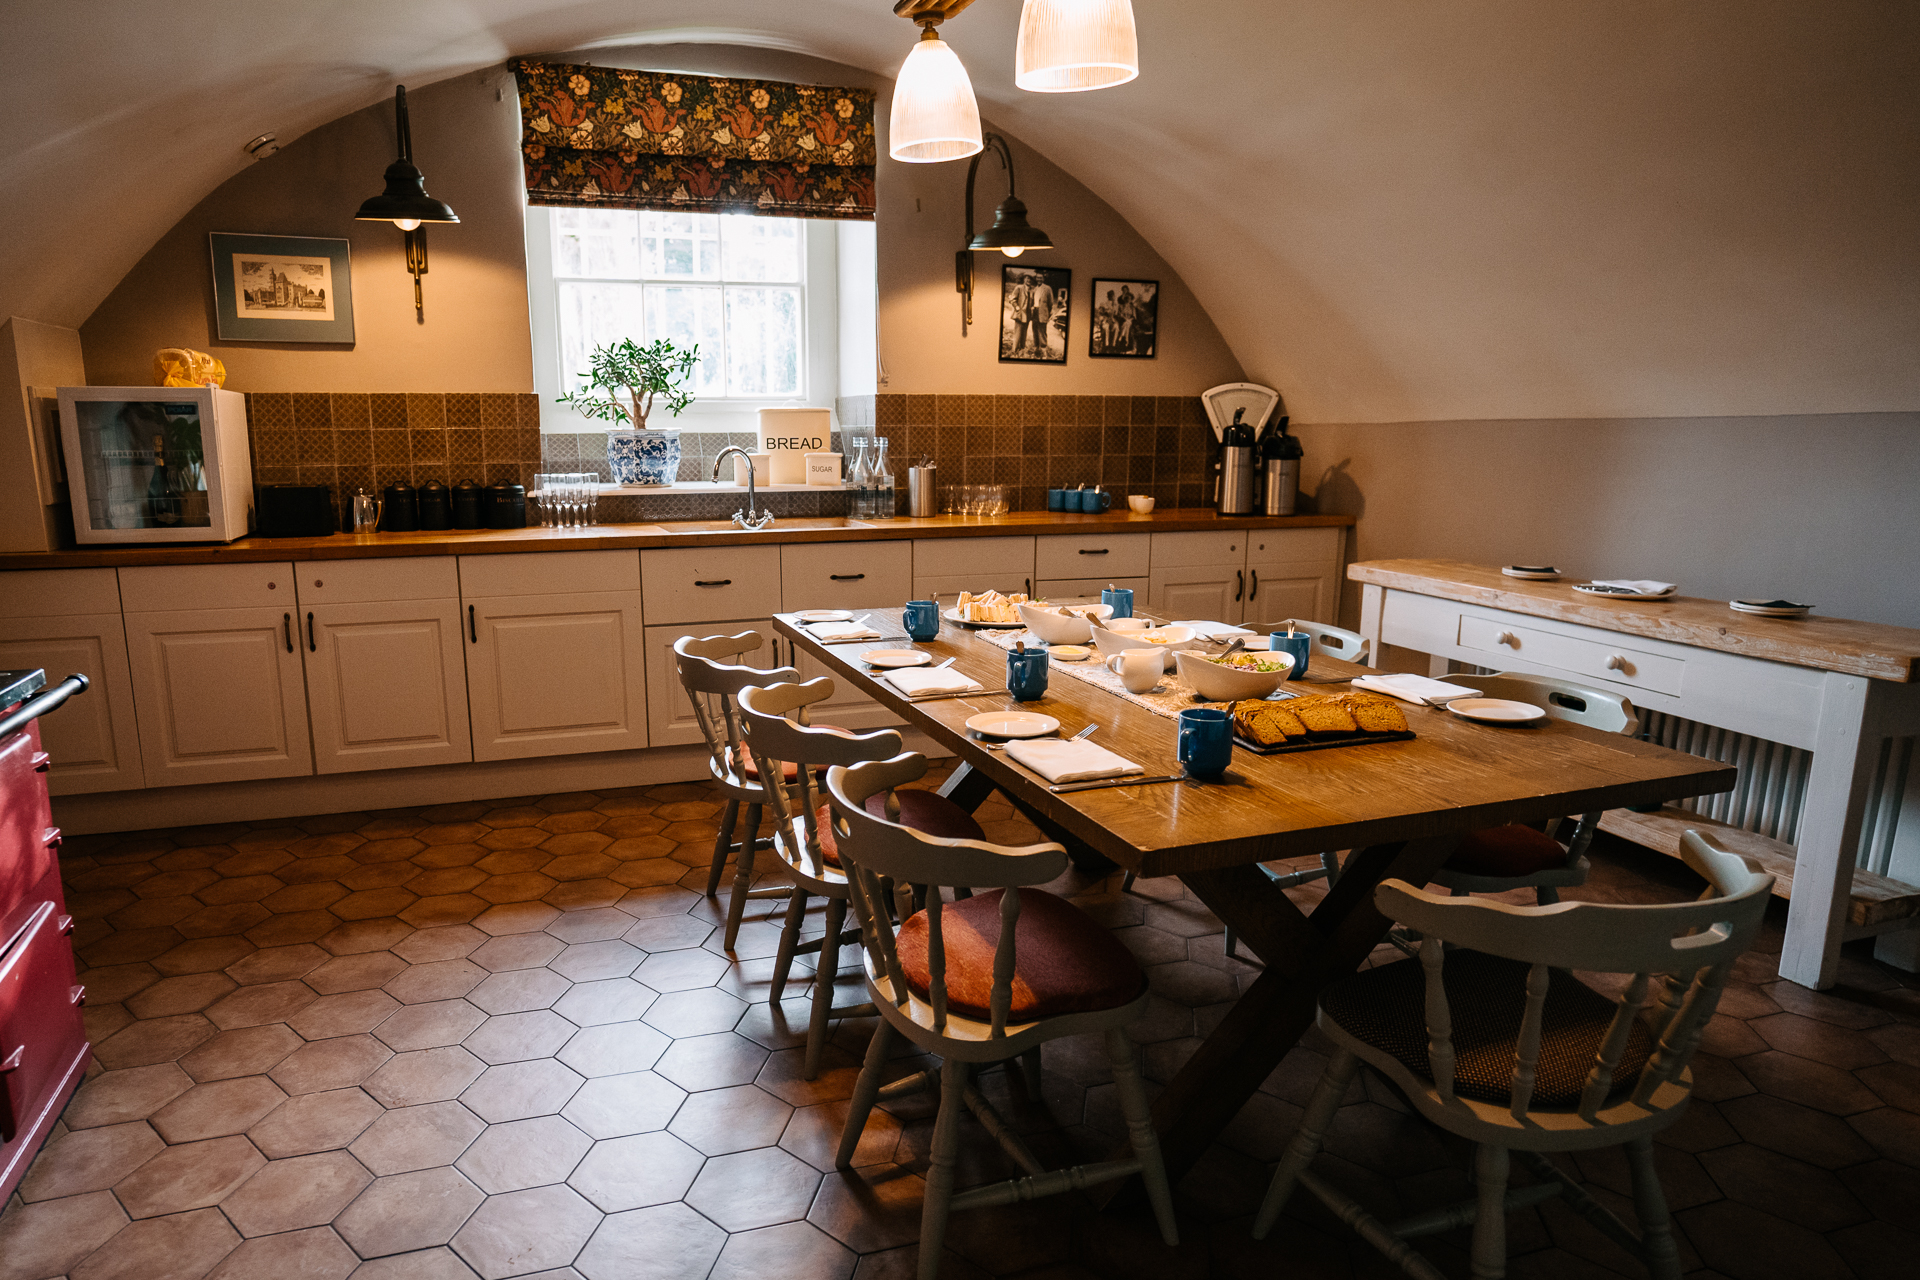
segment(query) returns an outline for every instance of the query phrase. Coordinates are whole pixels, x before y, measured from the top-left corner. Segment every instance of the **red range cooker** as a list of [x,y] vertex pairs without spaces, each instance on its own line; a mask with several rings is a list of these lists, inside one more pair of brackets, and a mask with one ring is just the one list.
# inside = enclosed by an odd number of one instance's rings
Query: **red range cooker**
[[48,755],[42,750],[35,721],[88,687],[85,677],[75,675],[48,690],[43,672],[0,671],[0,1204],[13,1192],[81,1079],[90,1054],[80,1013],[84,989],[78,984],[71,940],[73,919],[66,913],[58,860],[59,832],[52,824],[47,782]]

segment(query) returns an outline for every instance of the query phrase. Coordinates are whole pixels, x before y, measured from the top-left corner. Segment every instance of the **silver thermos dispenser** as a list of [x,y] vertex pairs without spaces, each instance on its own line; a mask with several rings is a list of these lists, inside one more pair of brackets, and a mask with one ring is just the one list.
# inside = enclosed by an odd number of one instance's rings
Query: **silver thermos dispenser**
[[1251,515],[1254,510],[1254,489],[1256,470],[1254,429],[1243,422],[1244,408],[1235,411],[1234,421],[1223,431],[1218,509],[1220,515],[1237,516]]
[[1270,516],[1292,515],[1296,512],[1301,461],[1303,450],[1298,439],[1287,434],[1288,417],[1282,416],[1262,444],[1262,467],[1264,487],[1263,514]]
[[908,469],[908,514],[910,518],[928,518],[938,514],[937,497],[937,466],[929,459]]

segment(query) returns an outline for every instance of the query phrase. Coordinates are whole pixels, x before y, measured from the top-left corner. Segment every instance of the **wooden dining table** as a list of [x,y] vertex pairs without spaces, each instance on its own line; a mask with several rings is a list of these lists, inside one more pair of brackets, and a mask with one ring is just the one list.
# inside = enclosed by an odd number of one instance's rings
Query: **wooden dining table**
[[[1485,726],[1428,706],[1405,707],[1413,739],[1265,756],[1237,748],[1224,776],[1061,792],[966,730],[965,720],[983,712],[1023,709],[1056,717],[1063,737],[1096,723],[1092,740],[1144,767],[1147,776],[1179,774],[1175,721],[1056,668],[1039,700],[1016,704],[1005,690],[1006,650],[948,621],[936,639],[915,646],[977,681],[990,693],[910,702],[860,660],[865,649],[904,647],[901,640],[822,644],[791,613],[774,616],[775,629],[841,679],[854,683],[961,762],[941,791],[971,810],[996,789],[1084,867],[1101,857],[1142,877],[1176,875],[1264,964],[1263,970],[1160,1094],[1153,1110],[1171,1176],[1188,1171],[1309,1027],[1322,989],[1361,964],[1390,927],[1373,903],[1374,888],[1389,878],[1424,885],[1465,834],[1478,829],[1665,802],[1732,788],[1734,768],[1629,738],[1551,719],[1524,726]],[[1337,882],[1311,911],[1303,911],[1257,864],[1350,849]],[[1308,676],[1363,675],[1369,669],[1315,655]],[[1344,682],[1295,685],[1303,692],[1346,691]]]

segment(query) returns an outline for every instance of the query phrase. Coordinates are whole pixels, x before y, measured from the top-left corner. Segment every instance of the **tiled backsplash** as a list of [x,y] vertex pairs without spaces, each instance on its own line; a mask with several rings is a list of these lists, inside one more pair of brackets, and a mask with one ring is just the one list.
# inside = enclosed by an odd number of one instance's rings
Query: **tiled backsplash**
[[[1144,492],[1164,506],[1206,506],[1213,441],[1198,397],[935,395],[885,395],[842,398],[835,407],[847,432],[870,430],[890,440],[889,458],[904,502],[907,466],[929,456],[939,465],[941,485],[992,483],[1010,486],[1014,510],[1042,509],[1047,488],[1101,483],[1117,495]],[[339,505],[361,486],[373,492],[393,484],[454,483],[462,479],[529,484],[537,471],[593,471],[610,480],[603,434],[541,434],[538,398],[531,394],[252,393],[246,396],[257,483],[329,484]],[[598,514],[603,522],[721,517],[741,504],[735,495],[604,497]],[[715,457],[730,444],[753,449],[752,433],[688,433],[682,436],[682,480],[710,479]],[[769,494],[769,505],[786,516],[843,514],[844,494]]]

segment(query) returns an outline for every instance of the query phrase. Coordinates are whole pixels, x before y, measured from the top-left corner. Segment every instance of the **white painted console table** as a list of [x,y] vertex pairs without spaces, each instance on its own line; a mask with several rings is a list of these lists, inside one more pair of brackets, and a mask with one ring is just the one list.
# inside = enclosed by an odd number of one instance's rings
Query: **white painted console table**
[[[1735,613],[1722,601],[1682,597],[1665,602],[1608,601],[1576,595],[1567,581],[1537,582],[1507,578],[1495,568],[1442,560],[1396,560],[1354,563],[1348,577],[1363,584],[1362,629],[1378,665],[1384,643],[1428,654],[1437,676],[1452,663],[1562,677],[1625,695],[1638,707],[1810,753],[1804,784],[1793,847],[1722,828],[1743,853],[1777,849],[1792,892],[1780,974],[1808,987],[1832,985],[1843,941],[1877,934],[1876,956],[1909,970],[1920,969],[1920,838],[1920,631],[1833,618],[1769,619]],[[1609,827],[1642,839],[1658,822],[1621,812]]]

